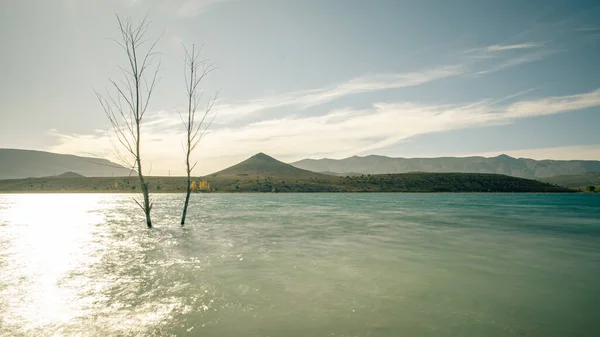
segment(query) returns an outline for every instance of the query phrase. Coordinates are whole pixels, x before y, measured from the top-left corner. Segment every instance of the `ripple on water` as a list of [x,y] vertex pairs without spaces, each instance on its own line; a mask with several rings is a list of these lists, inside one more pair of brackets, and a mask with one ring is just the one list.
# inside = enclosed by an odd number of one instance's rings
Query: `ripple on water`
[[155,195],[154,230],[145,230],[143,216],[129,195],[59,194],[29,195],[0,195],[0,335],[15,336],[169,336],[440,336],[449,335],[522,336],[597,336],[600,328],[596,315],[600,306],[594,294],[599,294],[600,236],[599,199],[591,195],[361,194],[193,195],[185,229],[178,225],[182,195]]

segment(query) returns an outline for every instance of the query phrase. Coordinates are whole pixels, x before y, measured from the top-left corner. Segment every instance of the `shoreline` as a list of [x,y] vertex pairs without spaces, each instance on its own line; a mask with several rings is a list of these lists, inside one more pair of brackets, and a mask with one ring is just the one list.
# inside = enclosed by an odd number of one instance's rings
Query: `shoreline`
[[[222,191],[199,193],[192,193],[192,195],[197,194],[283,194],[600,194],[598,193],[593,193],[577,190],[571,191],[561,191],[539,192],[526,191],[520,192],[504,192],[460,191],[459,192],[437,191],[320,191],[293,191],[275,192],[245,191],[241,192],[231,191]],[[47,191],[0,191],[0,195],[5,194],[80,194],[107,194],[130,195],[138,195],[142,192],[103,191]],[[178,194],[185,195],[185,191],[172,191],[158,192],[154,191],[149,193],[150,195],[157,194]]]
[[[191,193],[362,193],[576,193],[581,191],[535,180],[492,174],[462,173],[413,173],[339,177],[327,176],[307,176],[269,175],[257,173],[251,177],[234,174],[218,174],[202,177],[193,177],[194,183]],[[0,193],[104,193],[135,194],[142,193],[137,177],[105,177],[83,178],[37,178],[0,180]],[[145,179],[151,193],[186,193],[186,177],[161,177],[149,176]],[[199,183],[204,184],[202,189],[197,187]]]

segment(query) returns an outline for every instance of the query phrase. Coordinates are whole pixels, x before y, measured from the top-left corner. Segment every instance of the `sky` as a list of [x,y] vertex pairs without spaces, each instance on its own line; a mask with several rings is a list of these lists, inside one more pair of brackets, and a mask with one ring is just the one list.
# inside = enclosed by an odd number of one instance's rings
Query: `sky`
[[220,91],[213,109],[216,118],[192,157],[197,164],[194,174],[207,174],[236,163],[261,151],[288,163],[305,158],[336,158],[373,154],[396,157],[491,156],[501,154],[538,159],[600,159],[600,1],[442,0],[397,1],[321,0],[22,0],[1,2],[0,11],[0,148],[30,149],[106,158],[117,162],[108,120],[94,93],[110,86],[109,79],[120,80],[119,66],[126,66],[127,58],[113,39],[119,38],[115,14],[138,22],[146,15],[151,22],[146,36],[160,39],[157,47],[161,61],[160,80],[150,100],[142,131],[142,153],[145,173],[160,175],[184,173],[183,149],[184,129],[177,111],[186,106],[183,46],[202,45],[202,57],[218,68],[201,83],[205,99]]

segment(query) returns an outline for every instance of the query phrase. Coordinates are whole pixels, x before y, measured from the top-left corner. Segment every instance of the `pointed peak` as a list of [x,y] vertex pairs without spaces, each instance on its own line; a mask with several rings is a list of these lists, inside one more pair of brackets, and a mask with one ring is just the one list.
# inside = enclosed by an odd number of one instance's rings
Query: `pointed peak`
[[298,177],[302,176],[313,177],[323,176],[321,174],[300,169],[280,161],[262,152],[260,152],[241,162],[228,168],[212,174],[213,175],[225,175],[229,174],[239,176],[261,176],[284,177]]
[[256,154],[251,157],[252,158],[270,158],[274,159],[274,158],[262,152],[260,152]]
[[68,171],[61,174],[52,176],[49,177],[58,178],[82,178],[86,177],[78,173],[72,171]]
[[280,161],[262,152],[260,152],[250,157],[243,162],[257,162],[255,161],[262,162],[280,162]]

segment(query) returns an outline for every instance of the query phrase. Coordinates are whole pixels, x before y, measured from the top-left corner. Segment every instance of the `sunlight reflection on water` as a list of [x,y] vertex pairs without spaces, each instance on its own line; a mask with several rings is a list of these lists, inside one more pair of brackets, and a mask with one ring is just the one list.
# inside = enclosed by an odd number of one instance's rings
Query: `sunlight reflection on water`
[[129,195],[86,194],[0,195],[0,336],[195,336],[434,336],[467,335],[594,336],[600,325],[593,319],[600,306],[590,294],[599,293],[597,267],[600,261],[600,220],[596,217],[600,204],[585,196],[527,196],[516,204],[530,204],[526,211],[511,206],[516,196],[428,195],[202,195],[192,199],[187,228],[179,228],[180,195],[159,195],[153,218],[156,228],[146,231],[142,214]]
[[60,287],[63,277],[71,270],[84,270],[94,257],[88,244],[91,239],[91,226],[102,221],[103,217],[90,211],[99,208],[102,197],[90,195],[68,195],[16,195],[11,198],[13,202],[8,209],[2,212],[2,219],[9,219],[11,228],[10,237],[2,239],[10,242],[10,248],[3,253],[9,258],[8,265],[12,267],[11,273],[14,281],[3,292],[2,297],[10,297],[13,305],[6,307],[3,315],[9,317],[18,317],[18,324],[23,325],[27,330],[41,327],[51,324],[68,322],[78,315],[77,295],[74,288]]

